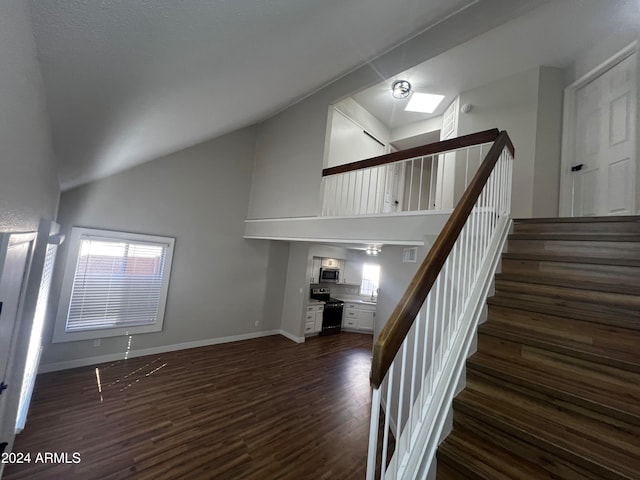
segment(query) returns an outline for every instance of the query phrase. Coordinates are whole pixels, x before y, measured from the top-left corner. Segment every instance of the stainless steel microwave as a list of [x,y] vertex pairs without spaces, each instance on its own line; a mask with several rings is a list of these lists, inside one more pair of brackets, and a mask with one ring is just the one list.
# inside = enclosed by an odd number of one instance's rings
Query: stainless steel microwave
[[336,268],[320,268],[319,281],[321,283],[339,283],[340,270]]

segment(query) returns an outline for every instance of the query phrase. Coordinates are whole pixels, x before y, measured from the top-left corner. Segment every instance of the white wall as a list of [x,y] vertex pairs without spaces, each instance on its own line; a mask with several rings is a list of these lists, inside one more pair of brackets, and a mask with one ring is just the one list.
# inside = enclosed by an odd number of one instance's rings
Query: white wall
[[33,231],[37,229],[40,218],[55,219],[58,201],[59,188],[52,147],[41,74],[36,56],[36,50],[29,17],[27,2],[19,0],[3,0],[0,4],[0,147],[0,231]]
[[390,131],[379,119],[374,116],[351,97],[348,97],[335,105],[335,108],[340,111],[379,140],[386,144],[390,142]]
[[458,122],[458,136],[493,128],[507,131],[514,144],[516,152],[516,160],[514,164],[512,208],[512,216],[517,217],[532,217],[533,186],[538,77],[538,68],[526,71],[461,94],[460,105],[471,104],[473,107],[470,113],[466,114],[461,113]]
[[539,71],[535,154],[533,188],[532,217],[557,217],[559,212],[559,201],[562,129],[564,74],[563,70],[549,67],[541,67]]
[[[1,0],[0,8],[0,231],[36,231],[42,218],[54,220],[59,198],[59,186],[56,171],[41,73],[38,63],[27,2],[22,0]],[[25,338],[32,328],[32,319],[26,317],[27,312],[33,312],[32,305],[26,305],[24,321],[16,323],[20,340],[10,349],[8,361],[12,369],[9,377],[4,379],[11,387],[4,393],[2,415],[3,426],[2,441],[8,442],[7,452],[11,451],[13,443],[13,426],[16,420],[20,385],[12,380],[21,377],[27,355]],[[3,318],[3,323],[12,322],[13,318]],[[1,476],[4,465],[0,465]]]
[[507,131],[515,146],[515,157],[513,179],[512,214],[513,218],[544,217],[557,216],[560,166],[560,138],[562,114],[563,74],[561,70],[549,67],[541,67],[528,70],[461,94],[459,104],[470,104],[474,107],[469,114],[460,113],[458,124],[458,136],[493,128]]
[[283,333],[291,339],[299,342],[303,341],[304,336],[303,315],[303,309],[309,296],[309,280],[307,277],[307,273],[310,256],[309,250],[310,244],[302,242],[292,242],[289,248],[289,256],[287,265],[286,282],[282,312],[281,328]]
[[[61,198],[59,222],[67,233],[73,225],[170,236],[176,239],[163,332],[133,336],[131,350],[137,350],[279,329],[288,247],[286,243],[242,239],[248,200],[255,138],[255,128],[248,128],[176,153],[102,180],[65,192]],[[127,337],[104,338],[100,347],[92,347],[92,340],[47,345],[43,357],[43,364],[47,364],[113,354],[122,354],[127,348]],[[58,291],[62,268],[57,268],[53,293]],[[60,253],[61,267],[67,256],[64,247]],[[47,341],[51,338],[51,331],[44,335]]]
[[632,25],[624,21],[622,27],[611,31],[608,35],[601,38],[594,44],[577,55],[572,64],[565,69],[565,83],[568,85],[574,82],[618,52],[636,40],[640,42],[640,25]]
[[416,247],[418,250],[417,263],[404,263],[402,259],[403,255],[404,246],[384,246],[381,253],[377,258],[381,268],[379,290],[376,311],[376,321],[374,327],[374,338],[378,338],[377,337],[405,292],[418,267],[421,263],[426,255],[435,237],[425,237],[425,246]]
[[438,131],[442,128],[443,118],[442,116],[437,116],[429,119],[417,121],[409,124],[397,127],[391,130],[390,135],[390,143],[394,143],[400,140],[412,137],[424,135],[425,133]]
[[436,25],[362,67],[342,77],[335,82],[264,122],[259,127],[255,163],[248,214],[249,219],[313,216],[319,214],[320,183],[324,152],[328,106],[384,79],[435,56],[484,32],[503,23],[514,16],[539,3],[535,1],[485,0]]

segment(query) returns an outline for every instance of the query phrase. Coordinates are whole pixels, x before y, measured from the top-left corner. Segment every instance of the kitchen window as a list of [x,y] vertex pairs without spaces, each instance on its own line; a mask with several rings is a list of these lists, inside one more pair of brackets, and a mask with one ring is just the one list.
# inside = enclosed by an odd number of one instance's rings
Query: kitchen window
[[360,290],[360,294],[364,296],[368,296],[373,297],[377,296],[378,292],[379,281],[380,271],[380,265],[372,264],[368,264],[364,263],[363,266],[363,270],[362,281]]
[[162,327],[174,244],[174,238],[74,227],[70,236],[68,255],[53,341],[58,342],[161,331]]

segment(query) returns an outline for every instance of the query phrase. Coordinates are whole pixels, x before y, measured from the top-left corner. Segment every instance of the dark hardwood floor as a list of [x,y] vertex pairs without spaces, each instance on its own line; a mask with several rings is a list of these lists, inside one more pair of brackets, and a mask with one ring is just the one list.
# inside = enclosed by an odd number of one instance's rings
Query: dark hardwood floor
[[[186,350],[39,375],[25,430],[16,437],[14,452],[31,453],[31,464],[6,465],[4,480],[105,479],[363,479],[365,475],[370,406],[369,376],[372,342],[371,335],[342,333],[338,335],[311,338],[300,345],[278,336]],[[35,464],[37,452],[79,452],[81,460],[78,464]]]

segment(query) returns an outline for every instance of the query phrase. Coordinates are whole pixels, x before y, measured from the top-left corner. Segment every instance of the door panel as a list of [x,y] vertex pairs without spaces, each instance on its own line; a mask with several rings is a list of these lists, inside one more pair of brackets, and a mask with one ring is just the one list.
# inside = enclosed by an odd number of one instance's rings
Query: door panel
[[636,147],[634,139],[636,107],[636,53],[620,61],[620,62],[576,91],[574,154],[572,165],[583,165],[581,169],[570,174],[572,178],[572,215],[577,216],[604,215],[626,215],[635,213],[636,167]]
[[586,170],[579,173],[574,177],[575,184],[574,193],[575,191],[576,216],[593,216],[597,215],[597,199],[599,196],[598,188],[599,168]]
[[629,93],[625,93],[624,95],[612,101],[609,108],[610,114],[610,119],[609,123],[610,127],[609,138],[609,145],[613,146],[629,139],[629,111],[630,97]]
[[633,202],[632,179],[632,167],[630,157],[609,165],[608,182],[608,200],[607,204],[609,208],[607,214],[616,215],[630,214],[629,205]]

